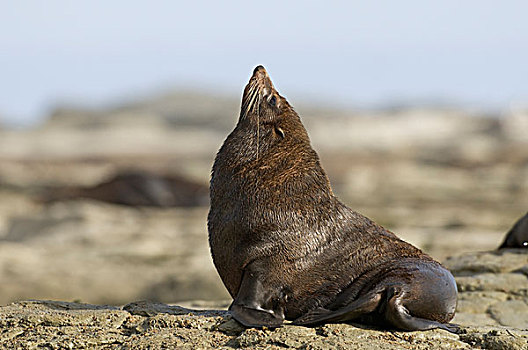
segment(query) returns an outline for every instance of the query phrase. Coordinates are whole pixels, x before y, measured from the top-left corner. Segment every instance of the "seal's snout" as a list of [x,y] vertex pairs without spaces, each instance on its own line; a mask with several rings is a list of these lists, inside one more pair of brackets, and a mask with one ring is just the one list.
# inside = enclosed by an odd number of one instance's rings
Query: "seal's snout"
[[250,84],[254,85],[254,86],[258,87],[259,94],[262,96],[267,96],[273,88],[273,85],[269,76],[266,70],[262,65],[258,65],[253,71],[253,74],[250,80]]
[[254,70],[253,73],[253,77],[259,78],[263,78],[268,76],[266,71],[264,67],[262,65],[258,65]]
[[265,68],[261,65],[257,65],[259,66],[256,66],[253,72],[253,75],[257,74],[257,72],[262,71],[260,72],[266,73],[266,72]]

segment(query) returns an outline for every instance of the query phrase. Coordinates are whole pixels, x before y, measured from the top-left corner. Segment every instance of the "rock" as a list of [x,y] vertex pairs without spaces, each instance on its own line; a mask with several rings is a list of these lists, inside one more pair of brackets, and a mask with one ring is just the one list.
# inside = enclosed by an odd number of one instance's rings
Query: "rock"
[[498,329],[489,327],[477,328],[469,329],[467,333],[460,336],[461,340],[475,348],[480,348],[492,350],[522,350],[528,348],[528,331],[512,330],[501,328]]
[[506,293],[502,292],[487,291],[481,292],[468,291],[459,294],[457,309],[457,312],[462,312],[471,313],[475,314],[486,313],[489,307],[494,304],[498,302],[507,300],[510,296]]
[[291,326],[287,325],[283,327],[273,330],[267,330],[247,329],[235,339],[235,344],[242,348],[265,348],[269,346],[275,346],[285,348],[298,348],[316,342],[317,338],[315,329],[304,327]]
[[517,108],[511,108],[509,112],[501,119],[501,123],[502,131],[506,137],[510,139],[515,140],[521,143],[527,143],[528,141],[526,130],[528,130],[528,109],[516,107]]
[[489,349],[525,349],[528,344],[528,330],[496,326],[486,327],[463,327],[464,334],[457,335],[441,330],[414,332],[403,332],[383,330],[348,324],[330,324],[312,328],[289,325],[276,329],[246,329],[239,324],[224,310],[194,310],[172,305],[142,301],[131,303],[122,308],[112,306],[53,301],[23,301],[0,307],[0,347],[12,349],[31,349],[35,348],[66,349],[102,348],[107,349],[160,349],[164,348],[199,349],[239,348],[244,349],[332,349],[469,349],[477,347]]
[[459,291],[461,292],[472,291],[493,291],[504,292],[519,295],[527,295],[528,287],[528,277],[519,273],[504,273],[500,274],[484,273],[473,276],[459,277],[456,278]]
[[479,252],[451,257],[446,260],[444,264],[455,276],[473,275],[479,273],[492,273],[511,272],[528,265],[528,255],[526,251],[519,249],[506,249],[506,250],[483,252]]
[[[448,259],[445,264],[454,274],[459,290],[457,313],[453,322],[468,326],[502,326],[528,330],[528,274],[528,255],[525,250],[519,249],[513,250],[508,249],[499,251],[469,253]],[[502,344],[504,337],[493,340],[493,345]],[[483,342],[477,344],[490,344],[486,337]]]
[[528,277],[528,264],[520,268],[514,271],[514,272],[521,273]]
[[525,300],[505,300],[507,301],[498,302],[489,307],[489,314],[502,325],[507,326],[519,328],[524,328],[528,327],[528,305]]
[[88,303],[121,305],[131,300],[147,299],[166,302],[202,299],[215,300],[229,297],[213,265],[207,241],[206,226],[207,208],[174,208],[158,209],[146,208],[138,209],[92,201],[80,200],[55,203],[32,215],[12,218],[8,229],[0,234],[0,283],[2,287],[0,295],[0,304],[22,299],[40,299],[81,300]]
[[458,312],[458,310],[452,322],[456,324],[467,325],[490,326],[500,326],[499,322],[493,319],[489,314],[485,313],[474,313]]
[[149,317],[154,316],[160,313],[164,313],[168,314],[179,315],[186,314],[191,312],[191,310],[182,307],[176,306],[169,306],[165,304],[156,302],[142,301],[130,303],[123,307],[123,309],[134,315],[145,316]]

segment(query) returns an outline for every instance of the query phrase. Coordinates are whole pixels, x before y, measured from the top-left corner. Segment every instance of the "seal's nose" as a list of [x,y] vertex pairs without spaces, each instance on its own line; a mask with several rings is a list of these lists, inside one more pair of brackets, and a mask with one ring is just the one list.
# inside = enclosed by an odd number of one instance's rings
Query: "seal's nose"
[[254,70],[253,72],[253,76],[259,77],[260,76],[267,76],[267,73],[265,69],[262,65],[258,65]]

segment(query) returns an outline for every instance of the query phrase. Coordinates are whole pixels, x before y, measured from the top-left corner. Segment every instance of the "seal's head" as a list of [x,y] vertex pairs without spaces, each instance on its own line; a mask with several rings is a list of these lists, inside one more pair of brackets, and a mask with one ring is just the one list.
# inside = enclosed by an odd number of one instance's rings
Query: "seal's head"
[[242,99],[241,110],[237,128],[240,131],[244,130],[248,138],[257,142],[249,142],[248,146],[257,148],[254,151],[257,157],[279,143],[283,144],[302,143],[309,143],[308,135],[302,124],[298,115],[286,99],[277,92],[268,74],[263,66],[260,65],[255,68],[251,77],[245,88]]
[[245,88],[242,100],[240,119],[249,119],[254,123],[269,122],[273,122],[282,114],[289,111],[291,108],[286,99],[279,95],[274,87],[268,74],[263,66],[259,65],[254,69],[253,74]]

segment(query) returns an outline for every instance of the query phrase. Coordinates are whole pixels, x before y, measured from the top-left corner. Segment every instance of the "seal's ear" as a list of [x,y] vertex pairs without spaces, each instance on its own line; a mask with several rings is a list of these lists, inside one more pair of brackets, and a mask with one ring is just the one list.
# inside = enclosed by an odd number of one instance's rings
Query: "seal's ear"
[[277,126],[276,126],[274,130],[275,130],[276,134],[280,136],[282,138],[286,137],[285,136],[285,134],[283,130],[283,129]]
[[250,267],[244,273],[242,281],[237,295],[229,309],[236,320],[247,327],[261,328],[263,327],[276,328],[281,326],[284,320],[284,301],[285,296],[281,294],[277,294],[277,289],[263,286],[261,281],[262,275]]

